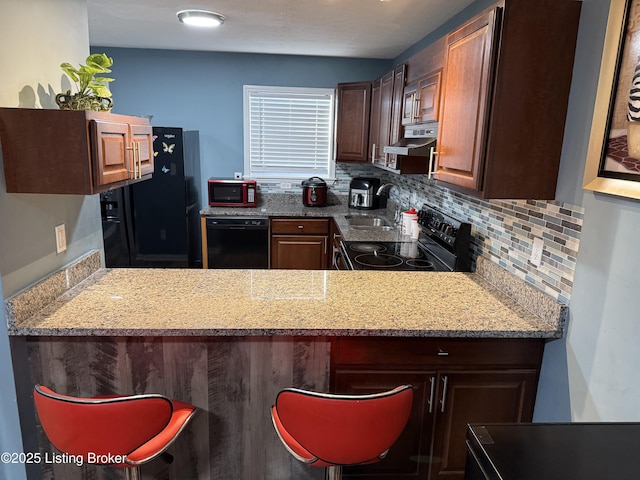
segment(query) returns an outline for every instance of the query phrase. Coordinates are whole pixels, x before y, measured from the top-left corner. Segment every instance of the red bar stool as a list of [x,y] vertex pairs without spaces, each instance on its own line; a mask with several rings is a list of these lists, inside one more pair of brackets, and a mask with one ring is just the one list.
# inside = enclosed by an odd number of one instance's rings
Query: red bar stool
[[413,399],[413,389],[411,385],[403,385],[387,392],[365,395],[340,395],[320,393],[290,388],[282,390],[277,396],[275,404],[270,411],[275,429],[280,439],[289,452],[298,460],[311,466],[328,467],[328,479],[341,479],[341,466],[378,462],[385,457],[389,449],[403,431],[409,418]]
[[194,406],[156,394],[124,396],[108,396],[88,398],[80,398],[58,394],[46,387],[37,385],[34,389],[34,400],[39,419],[45,433],[55,448],[65,454],[81,457],[83,462],[125,468],[125,479],[138,480],[140,476],[139,466],[152,460],[161,455],[173,458],[164,452],[192,418],[196,410]]

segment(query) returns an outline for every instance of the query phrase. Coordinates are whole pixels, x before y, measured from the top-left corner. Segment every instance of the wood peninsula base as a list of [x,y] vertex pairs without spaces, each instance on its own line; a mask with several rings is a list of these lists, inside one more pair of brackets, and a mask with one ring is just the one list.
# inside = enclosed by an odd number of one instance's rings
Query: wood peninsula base
[[[272,427],[269,410],[279,389],[291,386],[319,391],[370,392],[408,382],[416,387],[414,409],[408,427],[385,463],[345,471],[345,478],[374,479],[409,478],[462,479],[465,431],[467,422],[530,421],[545,339],[330,337],[247,336],[209,337],[125,337],[13,336],[11,341],[25,452],[52,451],[34,412],[31,390],[38,383],[68,395],[89,396],[116,393],[159,393],[197,405],[200,411],[169,451],[175,459],[170,466],[156,460],[142,467],[143,479],[160,478],[171,479],[322,480],[325,471],[300,464],[283,448]],[[29,479],[99,480],[113,478],[112,468],[70,464],[28,465]]]

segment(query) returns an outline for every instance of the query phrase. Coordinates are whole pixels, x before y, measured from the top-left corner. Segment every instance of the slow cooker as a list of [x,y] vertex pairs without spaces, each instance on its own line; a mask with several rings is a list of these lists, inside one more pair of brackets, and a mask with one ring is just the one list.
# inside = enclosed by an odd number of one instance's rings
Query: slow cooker
[[327,191],[328,189],[327,184],[321,177],[312,177],[302,182],[302,198],[304,206],[326,206],[327,200]]

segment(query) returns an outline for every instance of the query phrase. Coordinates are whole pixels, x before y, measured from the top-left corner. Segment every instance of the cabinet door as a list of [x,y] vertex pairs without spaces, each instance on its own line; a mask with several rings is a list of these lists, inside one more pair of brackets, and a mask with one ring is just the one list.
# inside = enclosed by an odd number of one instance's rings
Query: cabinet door
[[465,436],[467,423],[530,422],[532,417],[537,381],[537,372],[533,369],[486,371],[439,372],[437,383],[437,399],[430,480],[444,479],[453,480],[463,480],[466,456]]
[[446,46],[443,97],[437,147],[436,179],[474,190],[480,190],[485,154],[487,125],[489,113],[489,96],[491,91],[494,49],[494,37],[497,31],[496,20],[498,10],[494,9],[475,18],[447,36]]
[[335,373],[334,392],[341,393],[364,394],[382,392],[404,384],[411,384],[414,388],[414,399],[411,413],[407,426],[384,459],[377,463],[343,468],[342,478],[359,480],[426,479],[428,471],[433,415],[429,413],[432,396],[432,384],[435,379],[435,373],[406,371],[361,370],[337,369]]
[[382,105],[381,101],[382,87],[382,83],[381,79],[378,79],[372,83],[372,87],[370,120],[369,143],[369,161],[372,163],[376,163],[380,153],[380,145],[381,141],[380,134],[381,115]]
[[415,119],[416,113],[415,111],[416,107],[416,102],[418,85],[417,82],[413,82],[404,88],[403,97],[402,115],[401,120],[402,125],[409,125],[415,123]]
[[[389,145],[393,145],[399,141],[402,137],[402,112],[404,100],[404,94],[406,65],[400,65],[394,69],[391,120],[389,138]],[[386,165],[391,168],[396,168],[397,160],[397,154],[386,154]]]
[[153,159],[154,161],[153,148],[153,131],[151,125],[135,125],[130,125],[131,142],[133,142],[135,159],[137,163],[138,178],[148,174],[153,174],[154,168]]
[[351,162],[368,162],[369,130],[369,125],[371,102],[371,93],[372,87],[370,82],[342,83],[337,86],[336,103],[336,161]]
[[91,120],[92,143],[94,147],[93,165],[93,180],[96,187],[130,179],[133,175],[133,166],[131,162],[132,155],[130,150],[129,127],[128,123],[123,123],[101,120]]
[[438,71],[419,81],[417,92],[417,118],[418,122],[422,122],[437,121],[439,112],[440,96],[441,72]]
[[386,165],[386,156],[384,153],[384,147],[391,144],[390,140],[392,123],[393,100],[394,78],[394,72],[392,71],[384,75],[381,79],[379,126],[379,131],[378,140],[379,144],[376,149],[376,157],[372,160],[375,163]]
[[271,268],[284,269],[295,269],[318,270],[326,269],[328,254],[328,238],[326,235],[322,236],[306,235],[294,235],[290,236],[280,235],[272,235],[271,240]]

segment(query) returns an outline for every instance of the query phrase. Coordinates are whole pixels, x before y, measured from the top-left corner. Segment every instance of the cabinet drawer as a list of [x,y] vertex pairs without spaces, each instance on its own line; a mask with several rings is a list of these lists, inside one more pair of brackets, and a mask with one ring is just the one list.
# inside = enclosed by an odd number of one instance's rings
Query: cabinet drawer
[[306,219],[276,218],[271,220],[271,234],[320,234],[329,235],[329,218],[315,219]]
[[357,338],[343,337],[335,340],[332,355],[334,365],[383,366],[387,367],[398,366],[472,366],[500,365],[519,366],[540,366],[544,344],[544,339],[449,339],[419,338]]

